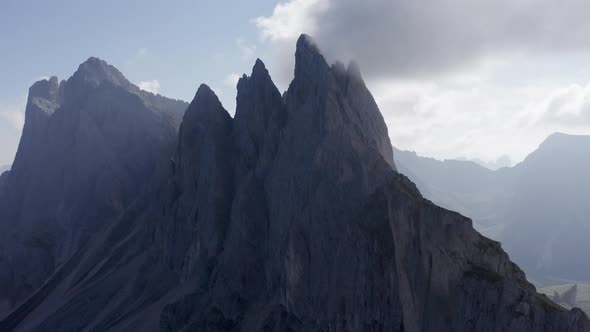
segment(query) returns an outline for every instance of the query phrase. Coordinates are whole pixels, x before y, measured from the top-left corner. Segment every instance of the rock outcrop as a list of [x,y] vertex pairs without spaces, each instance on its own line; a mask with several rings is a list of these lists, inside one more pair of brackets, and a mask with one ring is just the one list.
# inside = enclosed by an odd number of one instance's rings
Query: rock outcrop
[[101,330],[232,331],[590,331],[590,323],[580,310],[567,311],[539,294],[497,244],[474,231],[470,220],[426,201],[410,180],[395,171],[387,128],[355,65],[329,65],[308,36],[302,36],[297,43],[295,78],[282,98],[262,62],[257,61],[250,76],[239,80],[236,115],[232,120],[210,88],[202,85],[184,115],[175,152],[169,154],[167,172],[157,173],[150,188],[125,209],[120,218],[91,242],[81,256],[73,255],[46,284],[0,323],[0,327],[22,330],[58,331]]

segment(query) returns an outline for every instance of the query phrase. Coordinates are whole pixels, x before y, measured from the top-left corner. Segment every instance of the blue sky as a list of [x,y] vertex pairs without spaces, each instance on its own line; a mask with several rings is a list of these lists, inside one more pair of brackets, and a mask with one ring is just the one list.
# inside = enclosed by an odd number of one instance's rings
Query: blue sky
[[214,85],[220,83],[227,72],[247,69],[251,65],[243,60],[237,43],[240,38],[245,44],[254,42],[257,37],[256,26],[251,22],[253,18],[272,11],[273,1],[246,2],[242,1],[177,1],[171,2],[149,1],[54,1],[7,0],[2,2],[0,13],[0,25],[2,49],[0,100],[7,100],[23,94],[30,82],[41,76],[56,75],[65,79],[88,57],[97,56],[116,66],[132,81],[158,79],[161,84],[161,92],[172,97],[190,98],[199,82],[206,81]]
[[264,60],[280,90],[286,88],[292,72],[294,42],[301,32],[312,34],[329,60],[356,60],[384,115],[393,145],[439,159],[461,157],[491,160],[507,155],[514,162],[520,161],[550,134],[557,131],[579,134],[590,134],[590,41],[590,23],[585,14],[590,11],[590,3],[577,0],[554,1],[550,0],[441,0],[434,2],[410,2],[403,0],[351,0],[165,1],[57,1],[4,0],[0,5],[0,43],[2,52],[0,68],[0,164],[11,164],[19,139],[28,87],[37,79],[54,75],[66,80],[89,56],[97,56],[116,66],[131,82],[169,97],[190,101],[200,83],[207,83],[214,89],[230,113],[235,107],[235,81],[243,73],[249,73],[256,57]]
[[[29,86],[41,77],[55,75],[62,79],[68,78],[82,61],[91,56],[97,56],[116,66],[133,82],[158,80],[160,87],[160,94],[190,101],[200,83],[205,82],[218,89],[221,95],[228,95],[228,103],[232,104],[233,90],[223,83],[230,72],[248,72],[257,54],[245,54],[257,39],[257,29],[252,19],[272,12],[275,1],[165,1],[64,1],[3,0],[0,6],[0,41],[2,52],[0,64],[0,106],[10,111],[22,108]],[[0,164],[10,164],[18,139],[18,129],[14,124],[19,119],[8,119],[9,115],[0,119]]]

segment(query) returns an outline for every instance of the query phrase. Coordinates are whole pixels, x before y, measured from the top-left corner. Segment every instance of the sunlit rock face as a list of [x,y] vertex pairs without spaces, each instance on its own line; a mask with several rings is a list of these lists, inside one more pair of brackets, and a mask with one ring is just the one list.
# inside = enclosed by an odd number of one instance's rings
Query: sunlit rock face
[[79,254],[73,254],[47,284],[3,320],[0,327],[49,331],[65,330],[270,331],[590,331],[589,322],[581,311],[566,311],[537,294],[518,267],[511,262],[498,244],[475,233],[469,220],[456,213],[438,207],[423,198],[412,182],[396,172],[387,128],[355,65],[329,65],[308,36],[302,36],[297,43],[295,78],[282,97],[261,60],[256,62],[251,75],[239,79],[236,114],[232,120],[211,89],[201,85],[184,116],[173,152],[160,156],[167,166],[144,181],[150,183],[108,228],[92,238]]

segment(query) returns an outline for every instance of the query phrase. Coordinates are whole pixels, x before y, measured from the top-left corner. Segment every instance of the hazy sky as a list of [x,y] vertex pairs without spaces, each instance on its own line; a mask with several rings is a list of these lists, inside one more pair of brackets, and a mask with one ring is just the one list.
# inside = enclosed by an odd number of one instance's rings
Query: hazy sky
[[415,150],[420,154],[440,158],[466,157],[493,160],[507,154],[513,161],[520,161],[553,131],[590,135],[590,22],[586,17],[590,9],[590,2],[563,0],[448,0],[426,1],[392,0],[178,1],[47,1],[3,0],[0,5],[0,78],[0,164],[12,163],[24,119],[24,104],[28,88],[37,79],[52,75],[67,79],[87,57],[97,56],[116,66],[133,82],[143,88],[171,97],[190,101],[200,83],[208,83],[217,93],[231,114],[235,106],[235,83],[241,73],[248,73],[257,56],[265,62],[280,89],[286,89],[292,74],[294,43],[300,33],[306,32],[314,37],[330,61],[356,59],[385,117],[393,144],[399,148]]

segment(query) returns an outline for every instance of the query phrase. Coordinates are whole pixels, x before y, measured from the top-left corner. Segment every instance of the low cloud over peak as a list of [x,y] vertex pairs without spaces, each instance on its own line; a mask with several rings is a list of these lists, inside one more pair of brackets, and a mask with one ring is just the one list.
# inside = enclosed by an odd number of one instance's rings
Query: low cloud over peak
[[357,62],[386,119],[393,144],[400,148],[415,150],[424,155],[445,159],[462,156],[492,161],[506,154],[517,163],[553,132],[590,133],[590,119],[586,86],[590,85],[590,69],[585,69],[590,49],[590,22],[586,17],[590,9],[590,2],[568,0],[559,2],[548,0],[495,0],[491,1],[449,0],[430,1],[380,0],[357,1],[353,0],[286,0],[276,5],[271,15],[255,18],[262,42],[269,45],[274,55],[273,72],[277,73],[279,85],[284,86],[292,74],[293,41],[302,33],[310,33],[330,62],[337,60]]
[[551,53],[569,51],[590,51],[590,24],[585,13],[590,12],[590,3],[568,0],[559,2],[548,0],[500,0],[488,1],[446,0],[428,2],[397,0],[370,0],[366,1],[346,0],[290,0],[277,5],[270,17],[260,17],[255,20],[263,38],[276,42],[295,39],[302,31],[312,34],[329,57],[357,59],[361,63],[364,73],[370,77],[383,76],[426,76],[439,74],[477,63],[481,59],[491,56],[508,56],[525,53]]
[[156,94],[160,93],[160,84],[158,80],[149,80],[147,81],[141,81],[137,84],[140,89],[149,92]]

